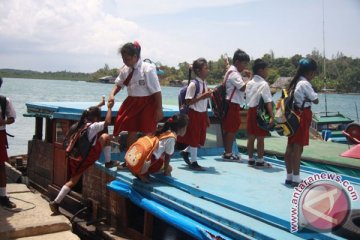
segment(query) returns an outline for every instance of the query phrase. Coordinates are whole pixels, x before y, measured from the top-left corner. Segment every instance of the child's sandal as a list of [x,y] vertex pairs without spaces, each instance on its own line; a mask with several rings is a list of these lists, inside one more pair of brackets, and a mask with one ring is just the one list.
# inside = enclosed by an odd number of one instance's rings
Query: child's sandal
[[239,161],[241,160],[240,157],[232,153],[231,155],[226,155],[225,152],[222,156],[222,159],[226,161]]
[[272,168],[272,165],[269,163],[264,161],[262,162],[257,162],[255,163],[255,167],[264,168]]

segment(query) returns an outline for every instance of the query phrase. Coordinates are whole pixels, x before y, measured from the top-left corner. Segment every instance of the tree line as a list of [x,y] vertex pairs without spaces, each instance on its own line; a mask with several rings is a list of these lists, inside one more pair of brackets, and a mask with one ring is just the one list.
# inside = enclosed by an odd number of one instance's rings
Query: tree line
[[[318,75],[313,79],[312,84],[317,92],[326,89],[332,89],[336,92],[343,93],[360,93],[360,59],[356,58],[348,57],[341,53],[339,53],[331,59],[324,58],[317,49],[310,54],[304,56],[297,54],[289,58],[281,57],[276,58],[272,51],[263,55],[262,59],[266,61],[269,65],[269,73],[268,80],[270,84],[274,83],[279,77],[290,77],[294,76],[297,68],[298,61],[303,57],[312,57],[318,64]],[[118,74],[118,69],[109,67],[107,63],[105,66],[92,73],[76,73],[67,71],[51,72],[41,72],[26,70],[0,69],[0,76],[4,77],[25,78],[51,79],[74,80],[80,80],[97,82],[99,78],[106,76],[111,76],[116,77]],[[189,62],[183,62],[178,64],[178,68],[157,64],[160,69],[164,71],[164,74],[159,76],[161,85],[166,86],[173,80],[184,80],[188,79],[188,74]],[[211,85],[219,84],[222,80],[225,72],[225,56],[221,55],[218,60],[208,60],[210,70],[209,75],[206,80]],[[326,69],[326,76],[324,76],[324,61]],[[252,66],[253,60],[249,64],[249,69]]]

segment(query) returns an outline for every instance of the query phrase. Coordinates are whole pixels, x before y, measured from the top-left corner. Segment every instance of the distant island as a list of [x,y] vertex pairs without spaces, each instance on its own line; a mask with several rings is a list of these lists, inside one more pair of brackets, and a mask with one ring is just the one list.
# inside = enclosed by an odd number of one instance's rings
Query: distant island
[[[327,71],[327,77],[323,76],[323,67],[324,59],[318,50],[313,50],[313,52],[305,57],[310,57],[316,60],[318,64],[318,75],[311,81],[316,91],[320,92],[325,88],[340,93],[360,93],[360,59],[348,57],[340,53],[331,59],[325,59]],[[93,73],[86,73],[65,71],[49,72],[43,72],[28,70],[4,69],[0,69],[0,77],[21,78],[43,79],[62,80],[74,80],[94,82],[101,82],[104,76],[115,77],[118,75],[118,69],[111,68],[105,63],[104,67],[99,69]],[[268,80],[271,85],[281,78],[294,76],[297,66],[298,60],[305,56],[297,54],[289,58],[280,57],[276,58],[271,50],[269,53],[263,55],[262,59],[269,63],[269,73]],[[189,63],[185,62],[179,63],[177,68],[167,66],[157,62],[157,67],[162,73],[159,77],[162,86],[179,86],[182,81],[188,78],[188,71]],[[208,60],[210,70],[209,75],[206,80],[209,84],[214,85],[218,84],[222,81],[225,70],[225,57],[223,54],[217,61]],[[251,69],[253,58],[249,64]],[[326,85],[324,80],[326,78]]]

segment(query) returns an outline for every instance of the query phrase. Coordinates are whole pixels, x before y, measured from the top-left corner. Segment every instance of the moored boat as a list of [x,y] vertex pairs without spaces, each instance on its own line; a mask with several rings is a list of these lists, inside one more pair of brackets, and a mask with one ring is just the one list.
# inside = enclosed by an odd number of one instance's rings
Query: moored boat
[[[340,232],[318,232],[305,227],[305,231],[290,232],[291,221],[290,216],[294,189],[286,186],[282,183],[285,175],[285,168],[282,161],[271,158],[265,159],[273,164],[273,168],[259,169],[248,167],[246,162],[223,162],[220,156],[223,150],[219,123],[210,113],[211,125],[208,131],[205,147],[199,150],[199,161],[207,170],[203,172],[195,172],[190,170],[176,151],[171,161],[174,170],[171,177],[157,175],[151,176],[151,184],[145,184],[136,179],[130,172],[105,168],[103,156],[89,169],[85,173],[82,180],[64,200],[61,207],[74,215],[83,209],[91,213],[89,223],[105,217],[105,223],[124,233],[132,239],[166,239],[171,236],[177,239],[318,239],[341,239],[350,235],[342,236]],[[69,176],[68,164],[62,144],[65,134],[72,123],[79,119],[82,110],[97,103],[74,103],[65,102],[55,103],[45,102],[43,103],[28,103],[26,116],[35,118],[35,135],[29,143],[28,158],[28,172],[29,182],[48,195],[50,199],[54,198]],[[360,192],[360,178],[341,175],[342,179],[351,184],[354,193]],[[320,170],[309,167],[302,167],[302,176],[309,177],[315,174],[321,174]],[[164,106],[165,119],[177,112],[177,106]],[[354,201],[348,210],[351,218],[360,207],[360,201]],[[115,147],[111,159],[123,159],[124,154]],[[105,116],[106,109],[102,108],[102,115]],[[248,156],[242,155],[245,161]],[[117,110],[113,110],[114,118]],[[113,108],[118,109],[117,103]]]

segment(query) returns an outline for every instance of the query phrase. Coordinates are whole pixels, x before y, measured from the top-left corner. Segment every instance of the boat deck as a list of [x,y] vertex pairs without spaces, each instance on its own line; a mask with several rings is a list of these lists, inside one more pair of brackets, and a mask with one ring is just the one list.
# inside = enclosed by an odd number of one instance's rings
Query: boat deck
[[[331,233],[316,233],[310,230],[304,232],[290,233],[290,214],[294,189],[283,184],[286,172],[282,161],[269,158],[265,159],[273,164],[273,168],[259,169],[247,166],[247,161],[240,162],[225,162],[220,159],[221,149],[201,149],[198,160],[200,165],[206,167],[206,171],[202,172],[191,171],[177,153],[170,161],[173,168],[172,177],[166,177],[160,174],[151,176],[151,184],[142,183],[127,171],[106,170],[101,162],[97,162],[97,166],[112,175],[117,179],[108,185],[109,189],[123,196],[129,197],[134,203],[139,205],[144,209],[148,203],[151,213],[156,216],[170,221],[183,231],[198,237],[209,232],[227,239],[252,238],[259,239],[343,239]],[[308,167],[302,167],[301,177],[305,178],[321,171]],[[347,178],[343,176],[343,179],[350,180],[355,189],[360,193],[360,180],[352,177]],[[352,202],[352,208],[360,210],[360,201]],[[248,158],[243,154],[243,160]],[[196,223],[190,223],[195,219]]]
[[[346,173],[353,176],[360,177],[360,159],[349,158],[340,156],[341,153],[345,152],[349,148],[347,144],[343,144],[330,142],[326,142],[315,140],[310,139],[309,146],[304,147],[304,150],[302,156],[302,164],[310,166],[314,166],[313,162],[318,166],[320,164],[328,168],[326,169],[334,171],[334,168],[342,168],[346,169]],[[283,158],[286,149],[287,141],[287,137],[279,136],[273,136],[265,138],[265,151],[266,155],[271,156],[275,156]],[[241,152],[245,152],[247,148],[247,139],[237,139],[237,143],[239,147]]]

